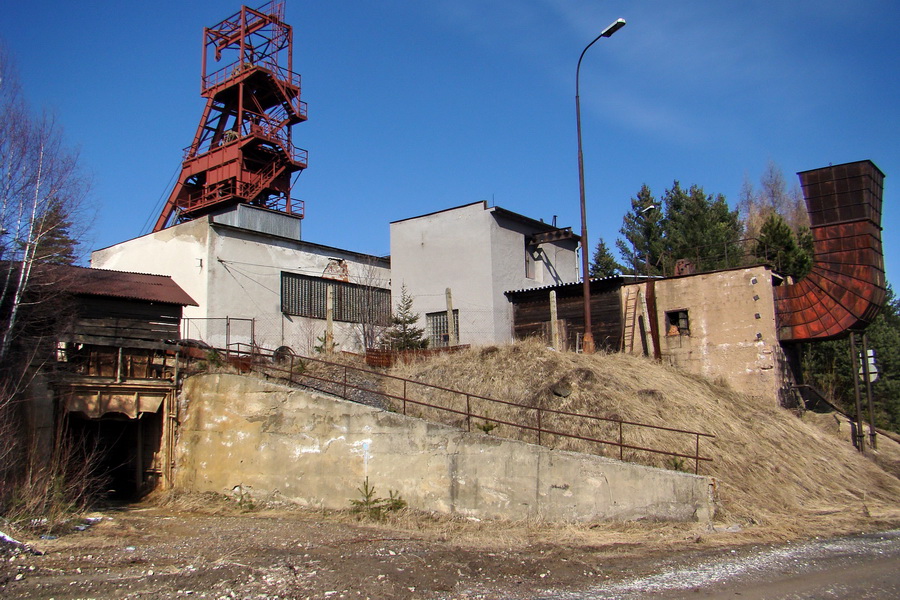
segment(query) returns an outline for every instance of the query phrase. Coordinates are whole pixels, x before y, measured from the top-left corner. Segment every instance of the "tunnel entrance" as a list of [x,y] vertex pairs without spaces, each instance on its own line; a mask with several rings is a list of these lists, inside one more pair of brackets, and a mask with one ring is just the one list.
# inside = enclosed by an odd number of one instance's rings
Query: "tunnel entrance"
[[69,412],[65,418],[65,430],[68,440],[83,460],[91,461],[94,465],[91,471],[99,490],[110,500],[136,500],[152,490],[162,481],[164,468],[163,411],[161,406],[156,412],[139,413],[136,418],[120,413],[107,413],[98,418],[92,418],[82,412]]

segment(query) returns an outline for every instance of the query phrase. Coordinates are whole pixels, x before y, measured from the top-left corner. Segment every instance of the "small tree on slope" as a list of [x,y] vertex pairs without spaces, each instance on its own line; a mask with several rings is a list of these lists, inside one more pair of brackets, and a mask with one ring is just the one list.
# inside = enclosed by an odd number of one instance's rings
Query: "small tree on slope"
[[397,304],[396,313],[392,318],[392,326],[387,335],[392,349],[397,350],[406,350],[423,349],[427,347],[428,340],[424,338],[424,329],[415,326],[420,316],[412,311],[413,299],[409,294],[405,285],[401,286],[401,295]]

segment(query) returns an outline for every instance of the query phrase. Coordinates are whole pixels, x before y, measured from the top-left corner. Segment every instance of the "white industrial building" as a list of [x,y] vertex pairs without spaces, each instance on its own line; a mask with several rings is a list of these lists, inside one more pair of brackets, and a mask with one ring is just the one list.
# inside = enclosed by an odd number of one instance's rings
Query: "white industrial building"
[[364,346],[364,336],[374,327],[388,327],[390,316],[390,264],[388,259],[303,241],[300,237],[300,218],[284,213],[240,205],[227,212],[186,222],[93,252],[91,264],[96,268],[169,275],[200,305],[184,311],[183,337],[203,340],[216,347],[254,342],[260,347],[272,349],[284,346],[306,355],[324,341],[327,289],[331,287],[334,298],[334,340],[338,349],[357,350]]
[[577,250],[579,238],[568,228],[561,229],[481,201],[441,211],[393,222],[390,226],[392,291],[395,306],[404,285],[414,300],[414,310],[423,316],[430,348],[450,344],[447,304],[447,289],[451,291],[451,302],[459,343],[472,345],[509,342],[513,340],[512,307],[504,291],[577,281],[579,277]]
[[338,350],[358,351],[376,345],[378,335],[390,325],[390,316],[404,285],[414,300],[413,309],[422,316],[431,347],[449,345],[447,291],[451,290],[458,344],[504,343],[513,340],[512,311],[504,291],[578,280],[577,238],[568,228],[563,229],[481,202],[391,223],[391,257],[377,257],[300,240],[300,217],[242,204],[220,213],[192,220],[93,252],[92,267],[171,276],[200,306],[185,308],[182,337],[202,340],[218,348],[253,343],[269,350],[285,346],[303,355],[323,347],[328,288],[333,295],[334,342]]

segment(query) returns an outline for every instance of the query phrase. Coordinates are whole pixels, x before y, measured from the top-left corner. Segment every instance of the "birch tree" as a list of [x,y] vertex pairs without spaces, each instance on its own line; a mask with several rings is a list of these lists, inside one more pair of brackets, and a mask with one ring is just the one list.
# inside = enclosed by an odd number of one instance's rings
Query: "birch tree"
[[0,512],[4,511],[15,486],[25,485],[27,490],[18,492],[30,498],[49,499],[50,488],[35,486],[26,436],[21,426],[21,394],[30,380],[44,366],[40,356],[43,346],[31,333],[38,332],[43,335],[52,330],[63,312],[53,301],[59,298],[54,282],[45,280],[38,286],[36,276],[40,261],[66,262],[75,256],[75,241],[70,236],[70,229],[85,197],[87,185],[78,168],[76,154],[65,147],[60,128],[52,117],[46,114],[33,115],[24,100],[8,50],[0,43]]
[[74,259],[76,242],[70,235],[73,217],[80,212],[87,189],[87,182],[78,169],[77,154],[64,147],[60,126],[47,114],[32,116],[24,100],[8,51],[0,46],[0,258],[4,267],[0,281],[0,365],[10,365],[13,345],[22,317],[22,307],[32,281],[35,265],[42,259],[49,260],[48,247],[67,239],[73,246],[49,251],[52,255],[59,251]]

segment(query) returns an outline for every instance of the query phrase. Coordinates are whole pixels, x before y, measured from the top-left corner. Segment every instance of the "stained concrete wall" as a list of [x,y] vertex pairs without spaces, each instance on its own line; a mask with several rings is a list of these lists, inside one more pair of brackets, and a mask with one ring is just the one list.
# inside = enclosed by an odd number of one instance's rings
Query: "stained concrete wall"
[[[774,306],[773,273],[767,266],[756,266],[736,269],[662,279],[654,281],[657,328],[662,359],[680,368],[711,378],[722,378],[738,391],[777,403],[790,383],[783,353],[777,337]],[[680,332],[667,322],[667,312],[687,310],[689,322],[689,332]],[[647,283],[623,286],[623,300],[629,289],[641,288],[648,298]]]
[[553,521],[581,521],[603,519],[709,520],[712,510],[710,478],[634,465],[595,456],[559,451],[482,434],[474,434],[349,402],[325,397],[237,375],[217,374],[188,378],[182,392],[183,412],[177,448],[176,487],[184,490],[229,493],[239,484],[255,498],[276,497],[310,506],[338,509],[347,508],[367,476],[379,496],[386,497],[391,489],[399,492],[412,508],[436,512],[513,519],[538,518]]

